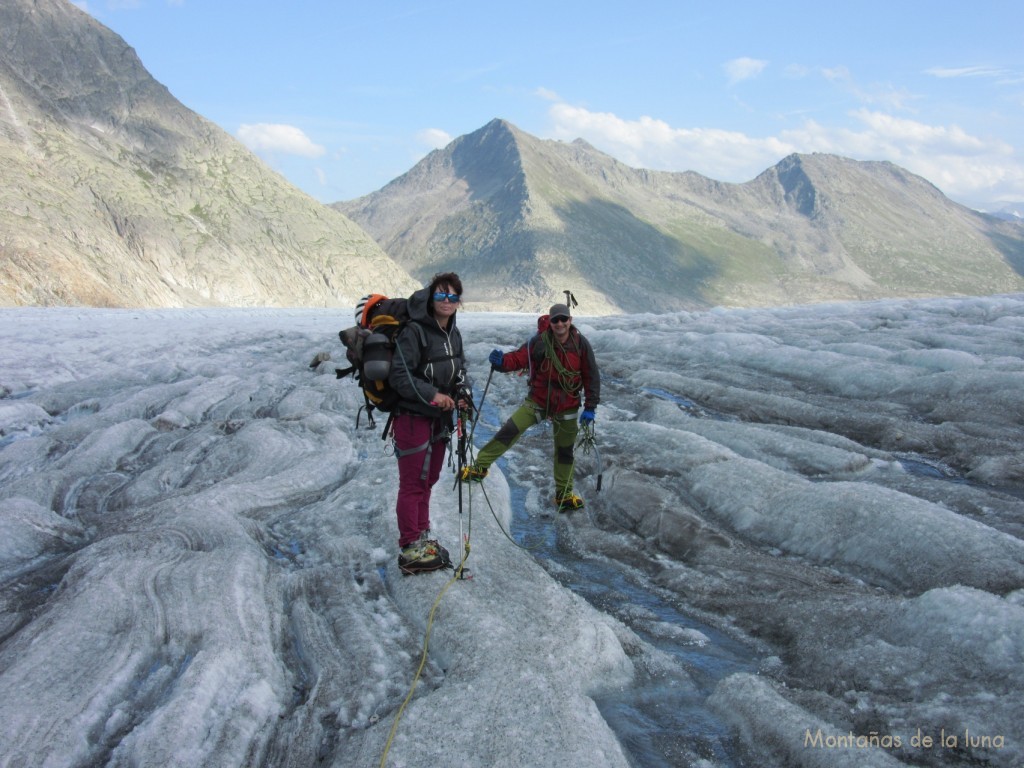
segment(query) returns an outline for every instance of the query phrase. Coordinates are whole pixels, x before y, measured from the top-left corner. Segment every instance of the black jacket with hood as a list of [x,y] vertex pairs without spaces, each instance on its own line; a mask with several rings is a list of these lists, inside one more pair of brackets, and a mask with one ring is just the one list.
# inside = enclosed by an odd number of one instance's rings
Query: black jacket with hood
[[451,316],[447,328],[442,329],[433,315],[428,312],[430,297],[428,288],[422,288],[409,297],[407,307],[410,319],[398,335],[388,383],[398,393],[400,400],[396,410],[430,416],[442,416],[442,411],[429,403],[439,391],[455,398],[461,386],[468,386],[462,340],[456,321],[457,313]]

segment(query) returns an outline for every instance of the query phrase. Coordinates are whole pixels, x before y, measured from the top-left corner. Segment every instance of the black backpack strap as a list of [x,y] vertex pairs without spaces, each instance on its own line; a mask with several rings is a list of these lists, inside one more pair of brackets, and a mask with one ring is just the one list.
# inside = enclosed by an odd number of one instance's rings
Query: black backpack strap
[[537,332],[528,339],[526,343],[528,358],[530,363],[528,369],[529,375],[528,384],[532,385],[534,380],[538,373],[540,368],[546,357],[546,350],[542,338],[542,332]]
[[414,326],[420,346],[421,351],[428,347],[428,342],[426,336],[426,332],[422,324],[414,320],[410,320],[407,325]]
[[[429,345],[426,336],[426,331],[420,323],[414,320],[409,320],[404,327],[411,327],[416,335],[419,346],[421,360],[415,372],[417,375],[421,375],[427,364],[434,361],[429,359],[423,359],[424,353],[428,348]],[[396,333],[395,342],[397,348],[398,341]]]

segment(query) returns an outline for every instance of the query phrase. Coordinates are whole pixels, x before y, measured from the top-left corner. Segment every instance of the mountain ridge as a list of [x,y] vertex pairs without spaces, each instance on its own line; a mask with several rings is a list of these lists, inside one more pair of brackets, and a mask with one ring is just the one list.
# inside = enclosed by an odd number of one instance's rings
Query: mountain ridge
[[[410,171],[369,196],[331,204],[365,228],[403,267],[420,278],[444,260],[460,268],[479,307],[536,311],[569,287],[593,313],[703,309],[720,304],[756,306],[838,300],[1013,292],[1024,289],[1024,230],[950,201],[933,184],[887,161],[856,161],[828,154],[791,155],[744,184],[721,183],[692,172],[670,172],[631,168],[578,139],[569,143],[538,139],[500,118],[428,155]],[[431,211],[431,215],[416,221],[416,211]]]
[[652,312],[882,298],[1024,292],[1024,224],[972,211],[947,199],[934,185],[890,163],[857,161],[832,155],[791,155],[743,185],[715,181],[692,171],[670,172],[631,168],[580,139],[568,143],[540,139],[499,118],[431,153],[383,188],[359,199],[325,206],[294,187],[218,127],[181,104],[147,72],[133,49],[121,38],[69,3],[58,0],[5,0],[0,15],[0,163],[6,182],[0,189],[0,305],[195,306],[349,306],[371,291],[405,296],[438,271],[455,270],[465,279],[467,308],[527,311],[543,310],[570,289],[588,313]]
[[0,7],[0,25],[6,30],[0,45],[0,163],[6,179],[0,200],[0,304],[136,306],[346,306],[371,290],[410,291],[417,285],[359,226],[290,185],[221,129],[185,107],[148,74],[130,45],[71,4],[52,0],[6,0]]

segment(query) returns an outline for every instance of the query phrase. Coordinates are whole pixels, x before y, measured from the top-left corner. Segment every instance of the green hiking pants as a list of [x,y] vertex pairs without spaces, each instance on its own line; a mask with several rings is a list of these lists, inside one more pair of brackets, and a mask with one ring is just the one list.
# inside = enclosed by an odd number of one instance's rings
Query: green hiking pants
[[542,408],[528,398],[512,415],[489,442],[477,454],[475,466],[481,469],[486,469],[515,444],[529,428],[550,417],[554,443],[553,472],[556,496],[564,496],[573,490],[573,481],[574,448],[579,429],[576,410],[546,417]]

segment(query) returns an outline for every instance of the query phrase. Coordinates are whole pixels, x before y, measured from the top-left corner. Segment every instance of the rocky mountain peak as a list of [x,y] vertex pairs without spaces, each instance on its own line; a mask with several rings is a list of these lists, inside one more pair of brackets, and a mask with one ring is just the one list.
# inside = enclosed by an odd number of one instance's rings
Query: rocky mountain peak
[[480,129],[457,139],[452,143],[450,155],[453,172],[474,191],[474,196],[485,198],[503,191],[508,195],[523,194],[523,165],[519,139],[520,132],[504,120],[494,119]]
[[90,126],[100,130],[119,129],[136,114],[141,103],[156,101],[158,106],[167,107],[172,99],[166,88],[152,79],[131,47],[121,38],[70,3],[47,0],[6,0],[0,7],[0,24],[5,31],[0,56],[10,75],[18,80],[32,95],[37,105],[55,117],[62,117],[73,125]]
[[791,154],[778,163],[771,172],[783,190],[784,198],[791,208],[801,215],[811,219],[816,212],[818,194],[814,183],[805,170],[802,157],[797,154]]
[[307,306],[351,305],[369,291],[408,292],[417,285],[368,235],[348,219],[295,189],[219,128],[180,104],[147,72],[133,50],[122,39],[65,0],[3,0],[0,9],[0,159],[4,172],[0,201],[0,304],[81,304],[119,306],[234,305]]

